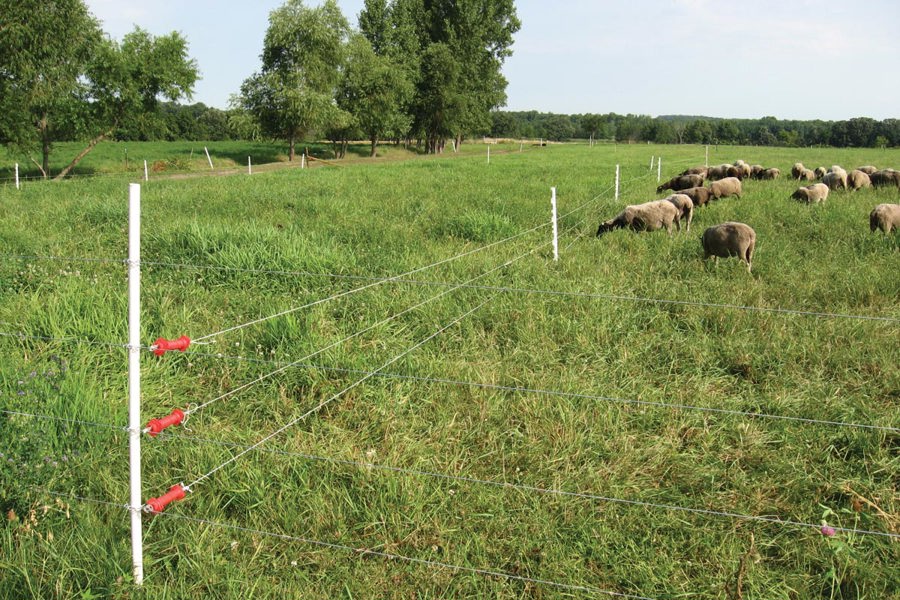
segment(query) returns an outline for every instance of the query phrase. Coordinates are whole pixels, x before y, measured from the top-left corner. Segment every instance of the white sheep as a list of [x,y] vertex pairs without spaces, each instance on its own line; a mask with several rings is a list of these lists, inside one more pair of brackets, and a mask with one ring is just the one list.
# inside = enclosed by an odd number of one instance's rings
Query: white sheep
[[679,211],[679,217],[678,224],[679,232],[681,229],[680,222],[686,219],[686,231],[689,233],[693,215],[694,204],[690,196],[682,193],[677,193],[663,199],[672,203]]
[[742,185],[740,179],[733,177],[729,177],[713,182],[710,185],[713,198],[718,200],[718,199],[734,195],[741,199],[742,193]]
[[752,272],[752,255],[755,247],[756,237],[755,231],[748,225],[738,222],[726,222],[706,229],[701,238],[701,242],[704,250],[704,261],[711,256],[726,258],[734,256],[747,263],[748,272]]
[[677,223],[680,230],[680,213],[674,204],[666,200],[657,200],[637,205],[629,205],[617,216],[600,224],[597,233],[597,238],[605,233],[620,228],[628,227],[636,231],[654,231],[664,227],[671,236],[673,223]]
[[823,176],[822,183],[832,190],[843,189],[847,189],[847,175],[848,174],[834,171],[829,171]]
[[864,188],[869,188],[872,184],[869,175],[863,171],[858,169],[855,169],[848,174],[848,189],[854,191]]
[[813,203],[823,202],[827,199],[830,189],[825,183],[818,183],[799,188],[791,195],[791,198],[808,204]]
[[900,204],[886,204],[880,204],[873,209],[870,214],[870,229],[873,232],[879,229],[886,234],[890,234],[892,230],[900,230]]

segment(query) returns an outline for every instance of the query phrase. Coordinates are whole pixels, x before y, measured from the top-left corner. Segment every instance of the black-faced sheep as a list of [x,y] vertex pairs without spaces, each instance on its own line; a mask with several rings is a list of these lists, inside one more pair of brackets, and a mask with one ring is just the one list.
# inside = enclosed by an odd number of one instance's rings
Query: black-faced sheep
[[735,196],[741,199],[742,193],[742,185],[740,180],[736,178],[730,177],[711,183],[710,188],[713,198],[717,200],[724,197]]
[[686,195],[691,199],[695,207],[706,205],[712,199],[712,193],[710,189],[705,187],[699,186],[679,191],[679,193]]
[[770,168],[762,170],[758,175],[756,179],[763,180],[772,180],[776,179],[780,177],[781,173],[780,169],[776,168]]
[[799,179],[802,172],[806,169],[801,162],[797,162],[792,166],[791,173],[793,179]]
[[680,191],[680,190],[703,185],[704,179],[703,175],[693,174],[687,174],[689,175],[677,176],[662,184],[656,189],[657,193],[661,193],[665,190]]
[[597,233],[597,238],[605,233],[616,229],[628,227],[635,231],[654,231],[664,227],[671,236],[672,230],[672,225],[679,221],[679,211],[674,204],[666,200],[658,200],[636,205],[629,205],[617,216],[600,224]]
[[879,229],[886,234],[890,234],[892,230],[900,230],[900,204],[880,204],[874,208],[870,214],[870,229],[873,232]]
[[828,170],[824,167],[820,166],[815,169],[814,172],[816,179],[821,179],[827,174]]
[[808,181],[813,181],[818,180],[813,170],[808,169],[804,168],[800,173],[798,179]]
[[676,194],[663,199],[673,204],[679,211],[679,218],[677,222],[679,231],[681,230],[681,222],[686,220],[686,231],[689,232],[692,220],[694,207],[692,199],[688,195],[681,193]]
[[750,177],[753,179],[760,179],[760,174],[766,169],[762,165],[756,164],[750,167]]
[[739,159],[733,164],[740,169],[741,173],[740,179],[742,179],[750,177],[752,171],[752,167],[744,161]]
[[859,169],[855,169],[848,174],[847,183],[849,190],[856,191],[863,188],[871,187],[871,181],[869,175]]
[[711,256],[726,258],[734,256],[747,263],[748,272],[752,272],[752,255],[755,247],[756,235],[754,230],[746,224],[737,222],[727,222],[706,229],[701,238],[701,242],[704,250],[704,261]]
[[873,187],[894,186],[900,188],[900,172],[892,169],[883,169],[870,175],[870,180]]
[[866,166],[862,166],[857,169],[858,170],[870,176],[879,170],[878,169],[878,168],[874,166],[868,165]]
[[731,177],[743,180],[744,176],[744,169],[740,166],[735,165],[731,165],[727,168],[726,173],[727,177]]
[[799,188],[791,195],[791,198],[808,204],[813,203],[823,202],[827,199],[830,188],[825,183],[818,183]]

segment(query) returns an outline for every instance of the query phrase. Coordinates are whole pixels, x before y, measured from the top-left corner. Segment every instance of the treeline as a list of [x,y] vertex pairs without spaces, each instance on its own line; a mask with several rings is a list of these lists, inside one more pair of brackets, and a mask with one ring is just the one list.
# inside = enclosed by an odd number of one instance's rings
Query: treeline
[[249,133],[239,128],[239,122],[232,119],[237,110],[223,110],[200,103],[186,105],[170,102],[160,104],[156,110],[140,119],[122,125],[115,131],[114,138],[120,141],[214,141],[246,139]]
[[847,147],[900,147],[900,119],[887,119],[880,121],[865,117],[836,121],[810,120],[780,120],[770,116],[757,119],[729,119],[689,116],[661,116],[653,118],[647,115],[589,114],[566,115],[531,111],[519,112],[495,111],[490,136],[514,138],[541,138],[553,141],[565,141],[573,139],[613,140],[624,142],[731,144],[795,147],[820,146]]

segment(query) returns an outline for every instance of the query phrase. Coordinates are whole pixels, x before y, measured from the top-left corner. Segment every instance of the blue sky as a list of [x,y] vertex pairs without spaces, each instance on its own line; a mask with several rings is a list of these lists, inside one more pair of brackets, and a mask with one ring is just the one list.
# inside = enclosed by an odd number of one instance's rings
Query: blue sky
[[[900,3],[895,0],[797,0],[725,2],[710,0],[519,0],[516,4],[522,26],[503,71],[508,80],[508,109],[566,113],[691,114],[724,117],[755,118],[770,115],[783,119],[900,118],[900,76],[896,73],[900,56]],[[111,37],[120,38],[136,24],[158,35],[178,30],[188,39],[191,54],[198,62],[202,77],[195,90],[194,100],[224,109],[244,79],[257,70],[269,12],[284,2],[277,0],[243,2],[204,0],[85,0]],[[364,0],[337,0],[343,12],[354,26]]]

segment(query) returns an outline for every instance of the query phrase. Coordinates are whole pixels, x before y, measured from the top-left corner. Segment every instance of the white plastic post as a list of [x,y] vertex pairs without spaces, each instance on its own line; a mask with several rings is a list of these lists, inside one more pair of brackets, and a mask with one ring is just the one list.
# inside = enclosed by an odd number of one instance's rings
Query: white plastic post
[[252,175],[252,169],[251,158],[252,157],[248,156],[248,175]]
[[657,162],[657,175],[658,179],[657,180],[659,183],[661,180],[661,157],[658,157]]
[[304,152],[301,156],[301,169],[302,169],[306,168],[306,153]]
[[133,577],[136,585],[141,585],[143,580],[142,528],[141,459],[140,445],[142,428],[140,413],[140,355],[141,351],[140,338],[140,184],[129,184],[129,229],[128,244],[129,248],[128,269],[128,328],[129,332],[128,349],[129,441],[130,501],[131,525],[131,537],[133,561]]
[[487,149],[487,164],[490,164],[490,146],[488,146]]
[[620,165],[618,164],[616,165],[615,186],[615,200],[619,200],[620,180]]
[[521,153],[523,150],[523,142],[520,141],[520,147],[519,152]]
[[19,173],[19,167],[18,163],[15,163],[15,185],[17,190],[21,189],[20,188]]
[[144,160],[144,182],[149,181],[148,169],[146,160]]
[[651,155],[650,166],[650,172],[652,173],[653,168],[654,164],[654,157],[655,156]]
[[559,261],[558,238],[557,207],[556,187],[552,187],[551,190],[552,223],[553,237],[553,243],[554,261]]
[[214,169],[212,161],[209,153],[207,147],[204,146],[204,150],[206,154],[211,171],[212,170]]

